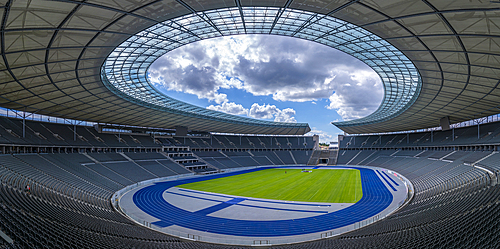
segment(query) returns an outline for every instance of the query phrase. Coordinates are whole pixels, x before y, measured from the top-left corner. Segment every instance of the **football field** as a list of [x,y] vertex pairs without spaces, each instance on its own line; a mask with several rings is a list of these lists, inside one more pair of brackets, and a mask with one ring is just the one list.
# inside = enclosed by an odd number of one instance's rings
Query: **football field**
[[358,201],[363,197],[360,171],[355,169],[313,169],[311,173],[305,172],[301,172],[301,169],[267,169],[249,173],[180,185],[176,187],[201,191],[247,197],[291,201],[316,202],[339,203],[354,203]]

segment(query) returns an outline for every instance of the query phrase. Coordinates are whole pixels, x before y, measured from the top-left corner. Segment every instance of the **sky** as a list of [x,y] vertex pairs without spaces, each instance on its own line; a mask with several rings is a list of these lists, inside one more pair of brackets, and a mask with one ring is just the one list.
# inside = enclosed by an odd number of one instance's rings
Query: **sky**
[[150,82],[163,93],[179,100],[209,109],[247,117],[279,122],[293,122],[308,123],[311,128],[309,135],[318,134],[322,143],[337,141],[337,135],[344,133],[329,122],[336,121],[345,121],[367,116],[378,108],[383,98],[383,86],[379,76],[368,66],[361,61],[343,52],[317,43],[296,38],[270,35],[239,35],[209,39],[182,46],[158,58],[149,68],[148,75]]

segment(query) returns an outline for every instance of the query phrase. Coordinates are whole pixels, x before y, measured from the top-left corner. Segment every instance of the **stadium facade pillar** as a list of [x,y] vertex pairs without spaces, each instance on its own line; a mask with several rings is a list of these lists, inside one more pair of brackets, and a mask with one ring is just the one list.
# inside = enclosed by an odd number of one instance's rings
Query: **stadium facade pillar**
[[447,116],[440,119],[440,124],[442,131],[446,131],[450,129],[450,123],[449,116]]
[[26,113],[24,110],[23,115],[23,125],[22,134],[23,132],[22,137],[25,138],[25,126],[26,128],[25,121],[26,117]]
[[101,133],[102,131],[102,125],[100,124],[95,124],[94,127],[98,133]]
[[314,147],[313,145],[314,150],[318,150],[320,148],[319,145],[319,135],[313,135]]
[[477,127],[478,135],[478,139],[480,139],[480,125],[479,121]]
[[182,126],[176,126],[175,129],[176,131],[175,136],[187,136],[188,131],[188,127]]

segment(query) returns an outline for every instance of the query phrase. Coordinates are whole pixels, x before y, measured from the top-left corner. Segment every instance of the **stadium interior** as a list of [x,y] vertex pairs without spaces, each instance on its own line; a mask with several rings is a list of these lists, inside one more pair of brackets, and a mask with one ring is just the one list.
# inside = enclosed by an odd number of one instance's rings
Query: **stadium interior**
[[[240,248],[244,247],[201,242],[196,239],[167,235],[137,224],[113,206],[111,198],[119,190],[146,180],[182,176],[214,175],[262,166],[375,166],[398,172],[412,182],[415,194],[407,204],[385,218],[350,232],[308,242],[264,247],[291,248],[500,248],[500,192],[498,179],[500,170],[500,123],[495,117],[500,111],[500,49],[496,41],[500,36],[497,25],[500,7],[499,1],[361,0],[318,1],[304,0],[252,1],[236,0],[158,0],[138,1],[9,0],[0,2],[1,21],[0,100],[0,249],[41,248]],[[247,33],[282,35],[315,41],[349,53],[371,66],[383,79],[385,94],[383,104],[372,114],[361,119],[332,123],[346,132],[339,136],[339,148],[335,150],[320,150],[318,135],[303,135],[311,130],[307,123],[281,123],[251,119],[208,110],[172,99],[155,90],[146,80],[147,67],[160,56],[182,45],[213,37]],[[469,120],[473,125],[458,125]],[[124,52],[127,47],[138,50]]]

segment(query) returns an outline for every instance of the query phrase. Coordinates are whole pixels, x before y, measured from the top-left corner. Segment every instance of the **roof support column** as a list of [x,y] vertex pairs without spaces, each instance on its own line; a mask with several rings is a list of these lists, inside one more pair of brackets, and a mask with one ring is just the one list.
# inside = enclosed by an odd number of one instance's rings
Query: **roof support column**
[[478,139],[480,139],[480,124],[478,121],[477,129]]
[[25,130],[26,124],[25,126],[26,112],[26,108],[24,108],[23,117],[23,124],[22,137],[25,138]]
[[175,129],[176,131],[175,136],[187,136],[188,131],[188,127],[182,126],[176,126]]

